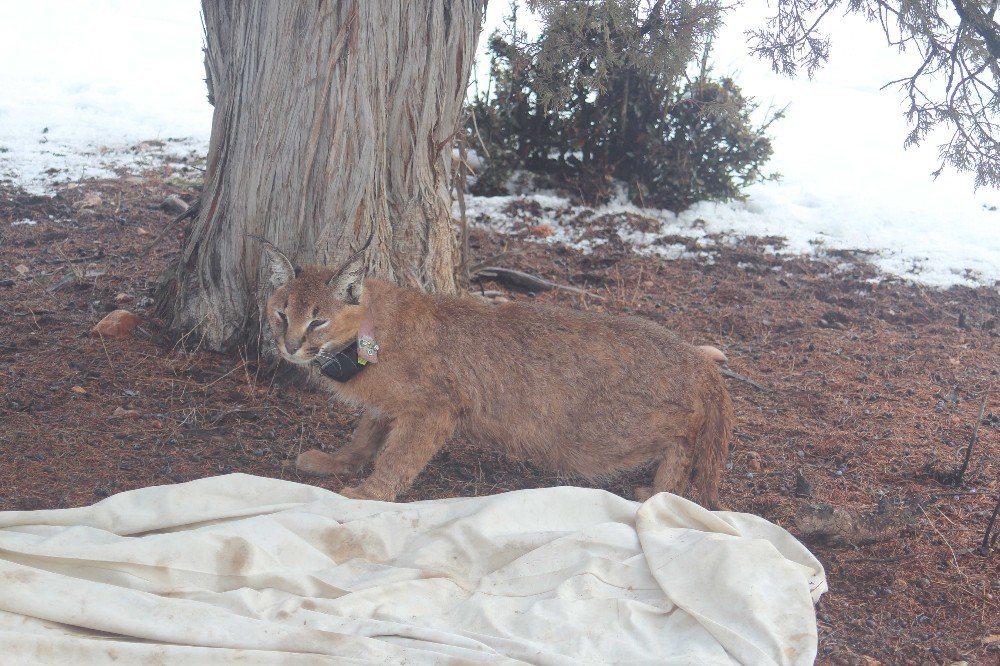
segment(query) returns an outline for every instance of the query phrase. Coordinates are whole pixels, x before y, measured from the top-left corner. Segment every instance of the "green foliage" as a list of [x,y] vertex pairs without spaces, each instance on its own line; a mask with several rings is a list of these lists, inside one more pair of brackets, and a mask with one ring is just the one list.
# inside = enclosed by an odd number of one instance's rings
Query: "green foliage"
[[970,0],[777,0],[767,26],[748,32],[753,52],[770,61],[776,71],[793,76],[803,64],[809,77],[829,58],[830,40],[821,33],[825,18],[832,13],[855,13],[880,26],[889,46],[920,55],[914,70],[885,85],[898,85],[907,98],[906,117],[911,127],[904,146],[918,145],[928,138],[941,136],[937,130],[945,130],[951,135],[939,147],[941,165],[934,175],[938,175],[947,166],[974,174],[976,186],[1000,187],[1000,23],[996,22],[997,3]]
[[[738,199],[741,189],[761,176],[761,168],[773,152],[762,127],[755,128],[749,117],[754,108],[730,79],[711,80],[705,56],[721,8],[715,3],[656,2],[652,4],[626,0],[593,0],[567,3],[537,0],[530,5],[540,13],[546,27],[538,41],[529,42],[517,26],[516,7],[504,31],[490,37],[491,89],[473,99],[470,111],[470,145],[481,145],[487,153],[487,164],[473,191],[498,194],[516,168],[539,174],[547,182],[576,192],[583,199],[591,202],[608,199],[612,178],[626,182],[633,202],[680,211],[698,200]],[[687,76],[689,68],[700,61],[700,71],[692,79]]]

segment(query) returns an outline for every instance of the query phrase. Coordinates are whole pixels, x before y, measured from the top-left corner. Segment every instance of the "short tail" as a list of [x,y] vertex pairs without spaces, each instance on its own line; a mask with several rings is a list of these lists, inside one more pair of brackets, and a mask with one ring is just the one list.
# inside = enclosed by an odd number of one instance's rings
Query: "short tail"
[[734,421],[734,408],[721,374],[712,367],[714,381],[704,397],[706,419],[697,437],[697,442],[692,483],[702,502],[708,509],[722,509],[718,495],[720,482],[728,456]]

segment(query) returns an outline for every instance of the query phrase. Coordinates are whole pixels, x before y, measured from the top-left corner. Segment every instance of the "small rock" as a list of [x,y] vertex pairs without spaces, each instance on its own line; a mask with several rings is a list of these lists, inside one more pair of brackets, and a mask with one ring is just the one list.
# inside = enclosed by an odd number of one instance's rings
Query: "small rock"
[[120,406],[115,409],[110,418],[133,418],[139,416],[139,411],[132,409],[126,409]]
[[922,589],[926,589],[931,586],[931,582],[926,578],[919,578],[913,583],[918,587]]
[[148,235],[149,231],[142,227],[137,227],[135,232],[139,235]]
[[15,271],[19,274],[23,276],[29,274],[30,270],[27,266],[23,264],[18,264],[20,265],[15,266]]
[[132,300],[134,298],[130,294],[124,293],[117,293],[114,300],[119,303],[127,302]]
[[810,483],[803,474],[801,470],[797,470],[796,477],[795,495],[799,497],[809,497],[812,493],[812,487]]
[[178,196],[176,195],[168,195],[160,205],[163,210],[176,215],[183,213],[188,210],[189,205]]
[[87,393],[86,389],[81,386],[77,385],[74,385],[70,390],[75,393],[80,394],[85,394]]
[[103,201],[99,194],[95,192],[90,192],[82,199],[74,204],[74,207],[78,209],[95,208],[102,205]]
[[150,421],[150,423],[149,424],[151,428],[156,429],[161,429],[163,426],[162,421],[161,421],[157,419]]
[[137,316],[126,310],[114,310],[106,316],[91,329],[91,335],[118,338],[125,337],[132,334],[140,322]]

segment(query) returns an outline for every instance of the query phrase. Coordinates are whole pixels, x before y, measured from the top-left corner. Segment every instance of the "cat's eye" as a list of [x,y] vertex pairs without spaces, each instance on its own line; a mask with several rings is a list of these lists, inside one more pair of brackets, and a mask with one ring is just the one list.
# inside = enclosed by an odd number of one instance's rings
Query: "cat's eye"
[[308,326],[308,330],[311,331],[315,330],[326,324],[327,320],[314,319],[310,322]]

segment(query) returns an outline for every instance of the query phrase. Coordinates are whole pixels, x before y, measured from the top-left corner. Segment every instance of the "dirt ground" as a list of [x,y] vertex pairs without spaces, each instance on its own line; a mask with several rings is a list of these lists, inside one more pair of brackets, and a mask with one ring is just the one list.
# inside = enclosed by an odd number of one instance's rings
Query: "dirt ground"
[[[661,322],[696,344],[715,344],[729,355],[731,369],[761,384],[728,380],[737,408],[737,431],[721,497],[734,510],[756,513],[800,535],[795,513],[808,504],[826,503],[857,512],[914,506],[902,532],[870,545],[847,547],[806,540],[828,571],[830,590],[818,607],[821,664],[982,664],[1000,661],[1000,555],[977,551],[1000,490],[1000,376],[1000,296],[996,288],[932,290],[890,279],[874,280],[878,272],[851,252],[810,259],[769,254],[777,239],[765,238],[716,247],[713,262],[639,257],[607,230],[620,221],[591,217],[578,220],[611,240],[590,254],[534,242],[531,220],[513,237],[477,229],[472,243],[479,256],[520,249],[504,264],[602,294],[603,302],[560,292],[508,296],[639,315]],[[231,355],[186,351],[163,341],[151,302],[159,271],[177,255],[184,223],[168,226],[172,216],[158,207],[168,193],[192,201],[197,193],[189,184],[153,174],[65,186],[53,197],[32,196],[10,188],[0,190],[0,510],[76,507],[124,490],[232,472],[298,479],[285,463],[312,446],[335,449],[347,440],[357,414],[318,392],[274,379],[245,350]],[[402,500],[488,494],[520,488],[579,483],[473,450],[471,442],[455,441],[435,459]],[[121,341],[88,336],[92,325],[115,308],[128,308],[144,319],[138,335]],[[989,397],[965,481],[955,488],[946,481],[963,460],[984,394]],[[635,485],[639,472],[601,485],[618,494]],[[334,490],[356,478],[319,482]],[[649,222],[636,217],[625,221],[638,227]]]

